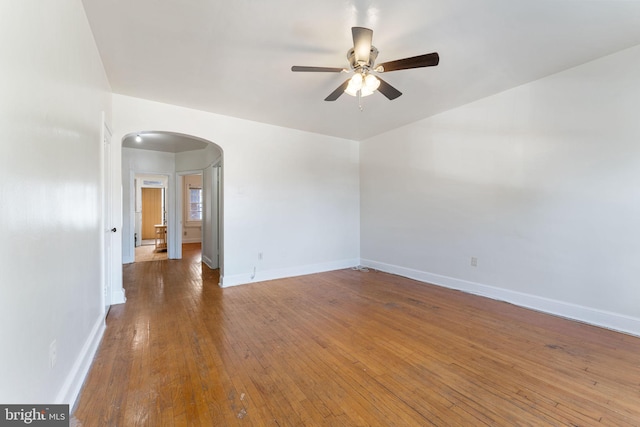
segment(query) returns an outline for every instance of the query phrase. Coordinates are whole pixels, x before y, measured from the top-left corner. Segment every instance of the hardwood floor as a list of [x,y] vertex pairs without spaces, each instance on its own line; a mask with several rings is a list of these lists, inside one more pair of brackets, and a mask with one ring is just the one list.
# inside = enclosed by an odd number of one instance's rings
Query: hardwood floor
[[125,265],[124,272],[128,302],[111,308],[103,341],[82,391],[72,425],[83,426],[380,426],[577,425],[640,426],[640,339],[493,301],[382,273],[345,270],[222,289],[218,287],[218,275],[200,263],[199,245],[185,245],[184,259]]

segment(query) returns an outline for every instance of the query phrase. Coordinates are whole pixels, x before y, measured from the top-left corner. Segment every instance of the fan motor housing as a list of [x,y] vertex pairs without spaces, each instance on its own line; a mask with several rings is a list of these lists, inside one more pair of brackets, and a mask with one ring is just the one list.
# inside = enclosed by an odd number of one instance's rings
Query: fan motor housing
[[369,58],[369,61],[366,63],[357,63],[355,56],[355,49],[351,48],[347,53],[347,58],[349,62],[351,69],[356,70],[364,68],[368,70],[371,69],[378,55],[378,51],[376,47],[372,46],[371,47]]

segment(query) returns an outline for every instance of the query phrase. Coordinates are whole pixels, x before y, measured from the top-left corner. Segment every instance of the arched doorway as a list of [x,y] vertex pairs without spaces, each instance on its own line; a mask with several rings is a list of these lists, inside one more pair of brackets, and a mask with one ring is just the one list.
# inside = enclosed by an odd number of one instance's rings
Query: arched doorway
[[[213,142],[195,136],[163,131],[142,130],[127,134],[122,139],[122,187],[123,217],[122,232],[123,262],[127,263],[135,261],[135,251],[140,223],[140,205],[137,195],[143,183],[137,182],[136,176],[167,176],[164,224],[166,228],[166,239],[168,258],[178,259],[182,257],[182,240],[195,227],[201,227],[202,245],[202,259],[210,268],[219,268],[222,276],[224,267],[223,246],[223,185],[223,153],[221,148]],[[188,191],[186,176],[201,175],[201,187],[191,187],[200,190],[202,198],[199,202],[202,210],[200,219],[192,217],[188,197],[195,191]]]

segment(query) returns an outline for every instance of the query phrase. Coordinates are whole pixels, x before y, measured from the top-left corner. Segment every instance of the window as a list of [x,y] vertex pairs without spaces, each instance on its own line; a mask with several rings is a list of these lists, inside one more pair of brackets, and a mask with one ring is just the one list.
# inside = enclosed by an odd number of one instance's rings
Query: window
[[203,196],[202,192],[202,188],[189,188],[189,204],[188,221],[202,221]]

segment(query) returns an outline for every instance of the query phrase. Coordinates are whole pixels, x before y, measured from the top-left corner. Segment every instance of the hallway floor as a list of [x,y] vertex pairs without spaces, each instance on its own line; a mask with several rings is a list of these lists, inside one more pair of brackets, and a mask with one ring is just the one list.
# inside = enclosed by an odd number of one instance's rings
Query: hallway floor
[[167,250],[156,250],[155,245],[143,245],[135,248],[135,258],[134,262],[158,261],[163,260],[167,260],[168,258]]

